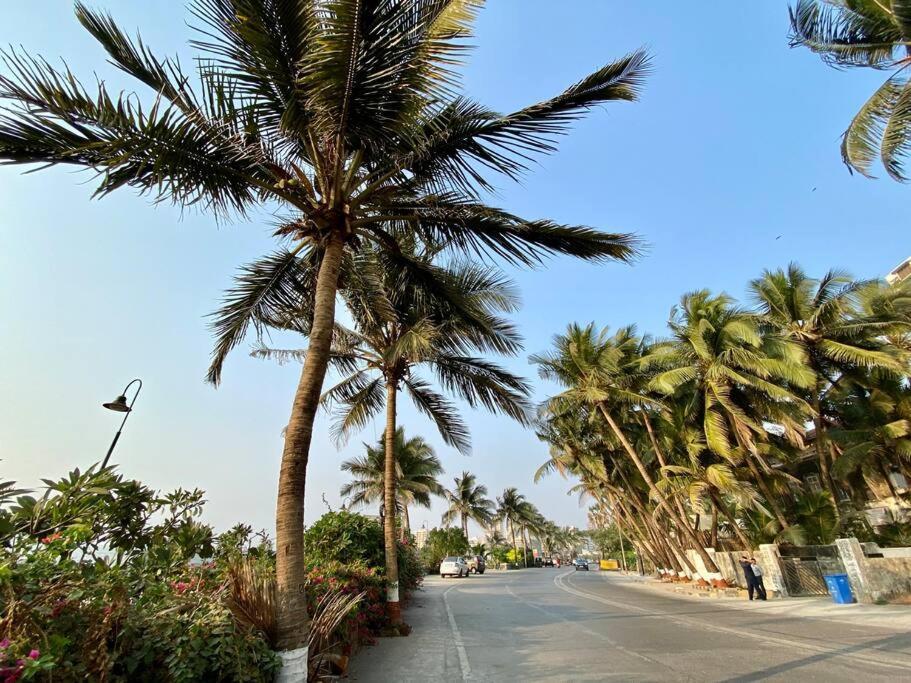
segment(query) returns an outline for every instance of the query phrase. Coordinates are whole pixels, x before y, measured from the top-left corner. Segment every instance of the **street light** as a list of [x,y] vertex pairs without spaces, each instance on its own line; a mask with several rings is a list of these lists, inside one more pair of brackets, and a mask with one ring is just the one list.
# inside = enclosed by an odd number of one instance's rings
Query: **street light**
[[[114,399],[114,401],[102,404],[104,408],[115,412],[124,413],[123,419],[117,431],[102,463],[101,469],[105,468],[120,437],[126,421],[132,411],[135,402],[142,387],[142,381],[137,378],[128,383],[121,394]],[[132,385],[138,384],[132,399],[128,405],[126,396],[127,392]]]

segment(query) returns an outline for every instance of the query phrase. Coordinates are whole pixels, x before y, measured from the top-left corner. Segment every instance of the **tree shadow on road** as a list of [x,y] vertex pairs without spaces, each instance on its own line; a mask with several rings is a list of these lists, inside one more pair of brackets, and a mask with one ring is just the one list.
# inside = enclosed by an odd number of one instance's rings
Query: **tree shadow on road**
[[[911,646],[911,634],[904,633],[880,639],[851,645],[846,645],[830,651],[811,655],[783,663],[744,675],[724,679],[723,683],[745,683],[762,680],[796,669],[840,657],[868,651],[883,652],[900,650]],[[901,678],[900,669],[896,666],[896,681]]]

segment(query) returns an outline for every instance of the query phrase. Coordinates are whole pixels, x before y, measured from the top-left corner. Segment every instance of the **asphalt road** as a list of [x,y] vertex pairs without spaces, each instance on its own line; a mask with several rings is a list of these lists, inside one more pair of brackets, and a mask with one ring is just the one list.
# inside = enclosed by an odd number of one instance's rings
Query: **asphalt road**
[[888,610],[866,618],[872,608],[852,613],[853,606],[843,607],[836,617],[814,615],[814,605],[824,605],[822,601],[719,604],[717,600],[681,597],[618,575],[548,568],[488,573],[464,579],[427,578],[425,589],[417,594],[404,617],[415,629],[410,637],[382,639],[377,646],[362,650],[353,660],[349,679],[361,682],[587,680],[660,681],[739,681],[776,680],[869,682],[911,680],[911,634],[906,617],[890,618]]

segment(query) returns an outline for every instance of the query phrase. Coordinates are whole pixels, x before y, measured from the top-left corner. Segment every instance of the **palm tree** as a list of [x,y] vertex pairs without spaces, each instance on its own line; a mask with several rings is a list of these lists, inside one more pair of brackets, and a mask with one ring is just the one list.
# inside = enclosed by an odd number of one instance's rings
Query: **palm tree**
[[887,486],[892,497],[898,498],[898,493],[890,475],[893,470],[911,474],[911,391],[903,380],[890,377],[880,377],[871,390],[854,386],[837,399],[840,426],[832,431],[832,436],[841,451],[833,465],[833,474],[844,480],[859,474],[869,480],[880,480]]
[[626,414],[657,401],[643,394],[641,345],[632,328],[622,328],[611,337],[606,329],[597,331],[593,323],[583,327],[572,323],[565,334],[554,337],[554,350],[548,353],[533,355],[530,360],[538,365],[542,378],[555,380],[567,388],[563,393],[550,399],[549,407],[555,414],[581,404],[587,404],[600,413],[613,435],[635,467],[653,497],[700,556],[708,572],[721,575],[718,568],[690,527],[686,518],[672,506],[657,486],[642,457],[620,425]]
[[[77,18],[106,50],[113,64],[148,88],[145,101],[130,91],[113,96],[100,80],[93,95],[69,70],[13,49],[4,52],[7,73],[0,76],[0,97],[6,112],[0,123],[0,159],[15,164],[76,165],[99,173],[98,197],[127,185],[160,201],[203,208],[224,220],[264,206],[285,216],[276,234],[285,241],[279,250],[244,267],[213,320],[216,342],[208,378],[218,384],[227,354],[243,341],[252,323],[258,333],[277,306],[307,309],[310,342],[286,429],[276,508],[277,645],[292,672],[306,660],[307,622],[303,528],[306,473],[314,422],[330,357],[338,283],[343,261],[371,242],[398,253],[390,227],[464,254],[489,253],[512,263],[532,264],[555,252],[589,260],[630,259],[636,248],[632,237],[544,220],[526,220],[481,202],[479,193],[490,188],[490,172],[517,179],[534,155],[553,151],[556,138],[591,108],[610,101],[635,99],[649,64],[641,50],[601,68],[555,97],[505,116],[457,94],[459,64],[480,0],[397,0],[193,0],[200,78],[195,90],[176,59],[157,58],[139,39],[131,39],[109,16],[76,3]],[[301,288],[301,268],[313,263],[316,277]]]
[[526,501],[524,496],[518,493],[517,488],[511,487],[504,490],[503,494],[497,499],[496,519],[507,523],[512,542],[514,553],[514,557],[517,562],[518,556],[518,546],[516,540],[516,525],[520,524],[523,511],[523,507]]
[[[526,424],[529,407],[525,398],[529,390],[525,381],[473,353],[498,352],[511,355],[521,348],[517,332],[497,313],[516,309],[516,299],[511,286],[496,270],[461,262],[446,268],[435,265],[436,250],[415,251],[415,245],[403,242],[401,254],[411,258],[412,268],[398,269],[383,249],[366,249],[345,273],[346,285],[341,291],[355,325],[353,330],[336,323],[332,359],[346,375],[323,395],[324,404],[336,407],[335,436],[342,441],[354,430],[361,428],[385,408],[385,522],[387,606],[393,626],[401,623],[398,589],[395,456],[395,439],[398,393],[404,388],[417,408],[432,418],[444,440],[466,453],[470,446],[468,430],[454,406],[417,373],[422,369],[431,371],[444,391],[454,394],[473,407],[481,406]],[[300,320],[293,309],[272,326],[306,331],[306,320]],[[261,356],[304,358],[306,352],[273,350],[263,347],[254,352]]]
[[[394,441],[396,490],[397,508],[402,511],[403,531],[410,530],[409,506],[417,505],[428,509],[431,505],[431,495],[442,496],[445,492],[436,478],[443,473],[443,468],[432,448],[422,437],[405,438],[404,428],[400,427],[395,432]],[[385,438],[381,438],[376,446],[365,445],[366,455],[346,460],[341,465],[341,469],[350,473],[354,479],[341,488],[340,495],[348,500],[348,506],[355,507],[382,501],[385,515]]]
[[801,348],[814,381],[806,395],[814,408],[815,445],[821,480],[835,502],[840,498],[830,472],[832,454],[827,441],[827,429],[833,415],[827,400],[830,391],[855,369],[901,372],[901,365],[884,347],[879,335],[893,330],[899,321],[884,315],[867,317],[859,314],[857,297],[870,283],[854,281],[845,272],[830,270],[818,281],[811,278],[796,264],[791,263],[786,270],[765,271],[762,277],[753,281],[750,287],[759,304],[764,324],[773,331]]
[[448,525],[459,516],[464,535],[468,538],[468,522],[470,518],[483,526],[490,523],[493,517],[493,501],[487,498],[487,486],[476,484],[476,476],[464,470],[461,476],[454,479],[454,489],[446,491],[449,507],[443,515],[442,523]]
[[728,462],[743,460],[779,522],[786,528],[789,524],[769,482],[771,468],[760,446],[770,438],[764,422],[773,421],[781,426],[787,438],[796,444],[802,444],[803,421],[811,412],[810,408],[790,387],[806,388],[813,383],[812,374],[807,370],[801,348],[786,340],[760,334],[757,317],[734,306],[727,295],[711,295],[706,289],[683,296],[670,322],[674,340],[655,352],[666,366],[652,381],[651,388],[668,395],[687,391],[695,402],[690,411],[698,417],[708,451]]
[[899,0],[799,0],[790,10],[792,46],[803,46],[821,55],[825,62],[837,68],[868,68],[893,72],[859,110],[844,133],[841,149],[843,160],[851,170],[872,178],[871,166],[878,154],[889,176],[900,181],[908,180],[903,161],[911,148],[911,84],[907,70],[911,53],[911,15],[906,2]]

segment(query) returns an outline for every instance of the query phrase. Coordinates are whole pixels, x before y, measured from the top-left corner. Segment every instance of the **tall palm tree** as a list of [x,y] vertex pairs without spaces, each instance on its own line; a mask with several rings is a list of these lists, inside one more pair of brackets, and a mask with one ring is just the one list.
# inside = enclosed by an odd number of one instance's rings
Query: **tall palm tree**
[[832,418],[832,411],[828,405],[828,395],[853,369],[901,372],[902,368],[899,362],[885,347],[880,335],[893,330],[901,321],[888,315],[862,316],[858,308],[858,296],[870,283],[852,280],[845,272],[831,270],[818,280],[811,278],[796,264],[791,263],[786,270],[765,271],[762,277],[751,282],[750,288],[760,307],[763,323],[773,331],[801,348],[814,381],[806,395],[814,409],[815,445],[821,480],[835,502],[840,499],[830,472],[833,455],[827,440],[828,425]]
[[911,55],[911,6],[904,0],[799,0],[790,10],[792,46],[803,46],[819,54],[825,62],[837,68],[856,67],[893,72],[859,110],[844,133],[841,149],[843,160],[851,170],[872,178],[872,164],[879,155],[888,174],[896,180],[907,181],[904,159],[911,150],[911,80],[908,71]]
[[658,487],[644,460],[620,424],[632,410],[656,402],[643,393],[641,345],[630,328],[622,328],[611,336],[607,330],[597,330],[593,323],[583,327],[577,324],[570,324],[565,335],[555,335],[552,352],[532,356],[530,361],[539,365],[539,373],[543,378],[555,380],[567,388],[564,392],[550,399],[549,406],[552,412],[558,413],[581,404],[587,404],[600,413],[604,420],[645,483],[650,493],[700,556],[708,572],[720,575],[719,570],[689,525],[687,520],[667,499]]
[[[409,506],[417,505],[428,509],[431,505],[431,496],[442,496],[445,492],[437,479],[443,472],[443,468],[432,447],[421,437],[406,438],[403,426],[395,431],[394,441],[396,490],[397,508],[402,511],[403,531],[410,530]],[[381,437],[376,447],[365,444],[366,455],[345,460],[341,465],[341,470],[349,472],[354,479],[341,487],[340,495],[348,500],[348,506],[355,507],[379,502],[383,503],[385,517],[385,438]]]
[[516,539],[516,526],[521,523],[523,507],[526,502],[525,496],[519,493],[515,487],[511,487],[504,490],[503,494],[497,499],[496,519],[502,521],[506,522],[511,537],[514,554],[514,558],[518,560],[518,547]]
[[786,528],[789,524],[769,482],[771,467],[760,446],[770,438],[764,423],[772,420],[782,427],[787,438],[797,444],[802,444],[803,420],[812,413],[810,407],[791,388],[805,389],[812,385],[813,377],[806,367],[801,349],[787,340],[760,334],[757,317],[734,306],[729,297],[702,290],[684,295],[669,324],[674,339],[656,352],[666,367],[652,380],[651,387],[667,395],[688,391],[695,402],[691,412],[698,416],[707,449],[718,457],[729,462],[742,458],[778,520]]
[[493,501],[487,498],[487,487],[477,483],[476,476],[468,471],[464,471],[461,476],[454,479],[454,489],[445,491],[449,506],[443,515],[442,524],[449,524],[458,517],[464,534],[468,539],[468,520],[473,520],[482,525],[487,525],[493,520]]
[[[113,64],[147,87],[145,99],[126,91],[114,96],[100,80],[92,94],[69,70],[12,48],[4,53],[6,72],[0,75],[0,99],[6,112],[0,121],[0,158],[7,163],[80,166],[99,173],[98,197],[125,186],[183,207],[198,206],[226,220],[263,206],[283,213],[280,250],[245,267],[212,322],[217,339],[208,379],[218,384],[226,356],[279,305],[308,307],[310,343],[285,433],[276,512],[277,643],[289,676],[306,660],[307,622],[303,528],[306,473],[314,422],[330,357],[341,265],[346,258],[371,242],[398,253],[391,227],[465,254],[492,253],[511,263],[532,264],[555,252],[589,260],[630,259],[636,247],[630,236],[522,218],[482,203],[479,193],[491,187],[491,173],[517,179],[534,155],[550,152],[571,123],[601,103],[635,99],[648,67],[646,53],[636,52],[599,69],[555,97],[504,116],[458,94],[457,70],[480,0],[192,0],[201,75],[195,89],[177,60],[159,58],[138,39],[131,39],[110,16],[76,3],[77,18],[107,52]],[[302,300],[300,268],[310,262],[318,266]]]
[[[434,264],[437,250],[415,250],[415,245],[404,242],[400,255],[410,256],[413,268],[399,269],[382,249],[366,249],[345,272],[346,284],[341,292],[355,325],[352,330],[336,323],[331,357],[345,376],[322,397],[327,406],[336,407],[335,435],[342,440],[385,409],[385,523],[387,606],[393,626],[401,623],[398,589],[395,454],[395,442],[398,394],[404,389],[418,409],[431,417],[445,441],[465,452],[470,448],[469,433],[455,406],[418,374],[422,369],[432,373],[443,390],[469,403],[510,417],[525,425],[529,408],[526,399],[529,389],[524,381],[491,362],[473,354],[493,351],[513,355],[521,346],[515,329],[497,313],[515,309],[516,299],[511,286],[496,270],[463,262],[444,268]],[[275,320],[272,325],[305,331],[307,318],[301,321],[296,310],[290,310],[285,324]],[[256,352],[261,355],[306,357],[303,351],[274,351],[263,347]]]

